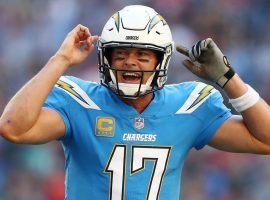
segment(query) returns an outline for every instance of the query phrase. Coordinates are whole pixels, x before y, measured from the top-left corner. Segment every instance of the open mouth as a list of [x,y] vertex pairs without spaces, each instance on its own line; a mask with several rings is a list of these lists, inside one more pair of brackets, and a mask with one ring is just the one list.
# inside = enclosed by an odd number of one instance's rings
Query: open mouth
[[126,72],[122,73],[122,75],[124,82],[129,83],[135,84],[139,84],[141,82],[142,74],[138,72]]

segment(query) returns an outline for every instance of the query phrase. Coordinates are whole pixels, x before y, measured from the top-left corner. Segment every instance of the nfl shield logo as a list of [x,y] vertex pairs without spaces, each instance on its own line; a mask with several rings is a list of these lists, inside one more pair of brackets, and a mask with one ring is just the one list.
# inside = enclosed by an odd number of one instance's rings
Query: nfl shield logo
[[140,129],[144,128],[144,118],[138,117],[137,118],[136,116],[134,125],[136,129]]

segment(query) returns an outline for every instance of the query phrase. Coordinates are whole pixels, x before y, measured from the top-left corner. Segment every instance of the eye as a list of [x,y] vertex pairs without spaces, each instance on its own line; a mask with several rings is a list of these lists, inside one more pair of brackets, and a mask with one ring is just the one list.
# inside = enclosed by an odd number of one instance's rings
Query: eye
[[116,55],[115,60],[116,60],[120,61],[125,59],[125,57],[117,56]]
[[141,51],[137,54],[139,54],[139,56],[144,57],[149,56],[147,52],[143,51]]
[[141,62],[149,62],[149,60],[147,59],[141,58],[137,59]]
[[125,51],[121,50],[116,51],[116,54],[119,55],[124,55],[125,53]]
[[126,56],[126,51],[121,49],[119,49],[115,51],[113,55],[114,55],[114,59],[117,60],[124,60]]
[[138,60],[141,62],[148,62],[149,60],[149,54],[145,51],[139,51],[138,54]]

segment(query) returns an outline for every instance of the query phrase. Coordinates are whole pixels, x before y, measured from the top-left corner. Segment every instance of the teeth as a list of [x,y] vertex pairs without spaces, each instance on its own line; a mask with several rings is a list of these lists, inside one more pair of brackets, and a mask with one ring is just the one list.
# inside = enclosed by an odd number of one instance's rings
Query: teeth
[[125,76],[131,76],[135,77],[139,77],[141,76],[137,73],[130,72],[126,72],[122,74]]

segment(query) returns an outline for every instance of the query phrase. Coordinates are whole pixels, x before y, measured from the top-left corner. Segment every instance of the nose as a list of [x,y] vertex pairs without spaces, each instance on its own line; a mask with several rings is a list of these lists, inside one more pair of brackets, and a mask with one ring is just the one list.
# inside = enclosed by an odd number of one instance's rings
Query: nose
[[132,67],[136,66],[137,64],[137,58],[135,53],[131,52],[127,55],[127,57],[125,61],[125,66],[129,68]]

